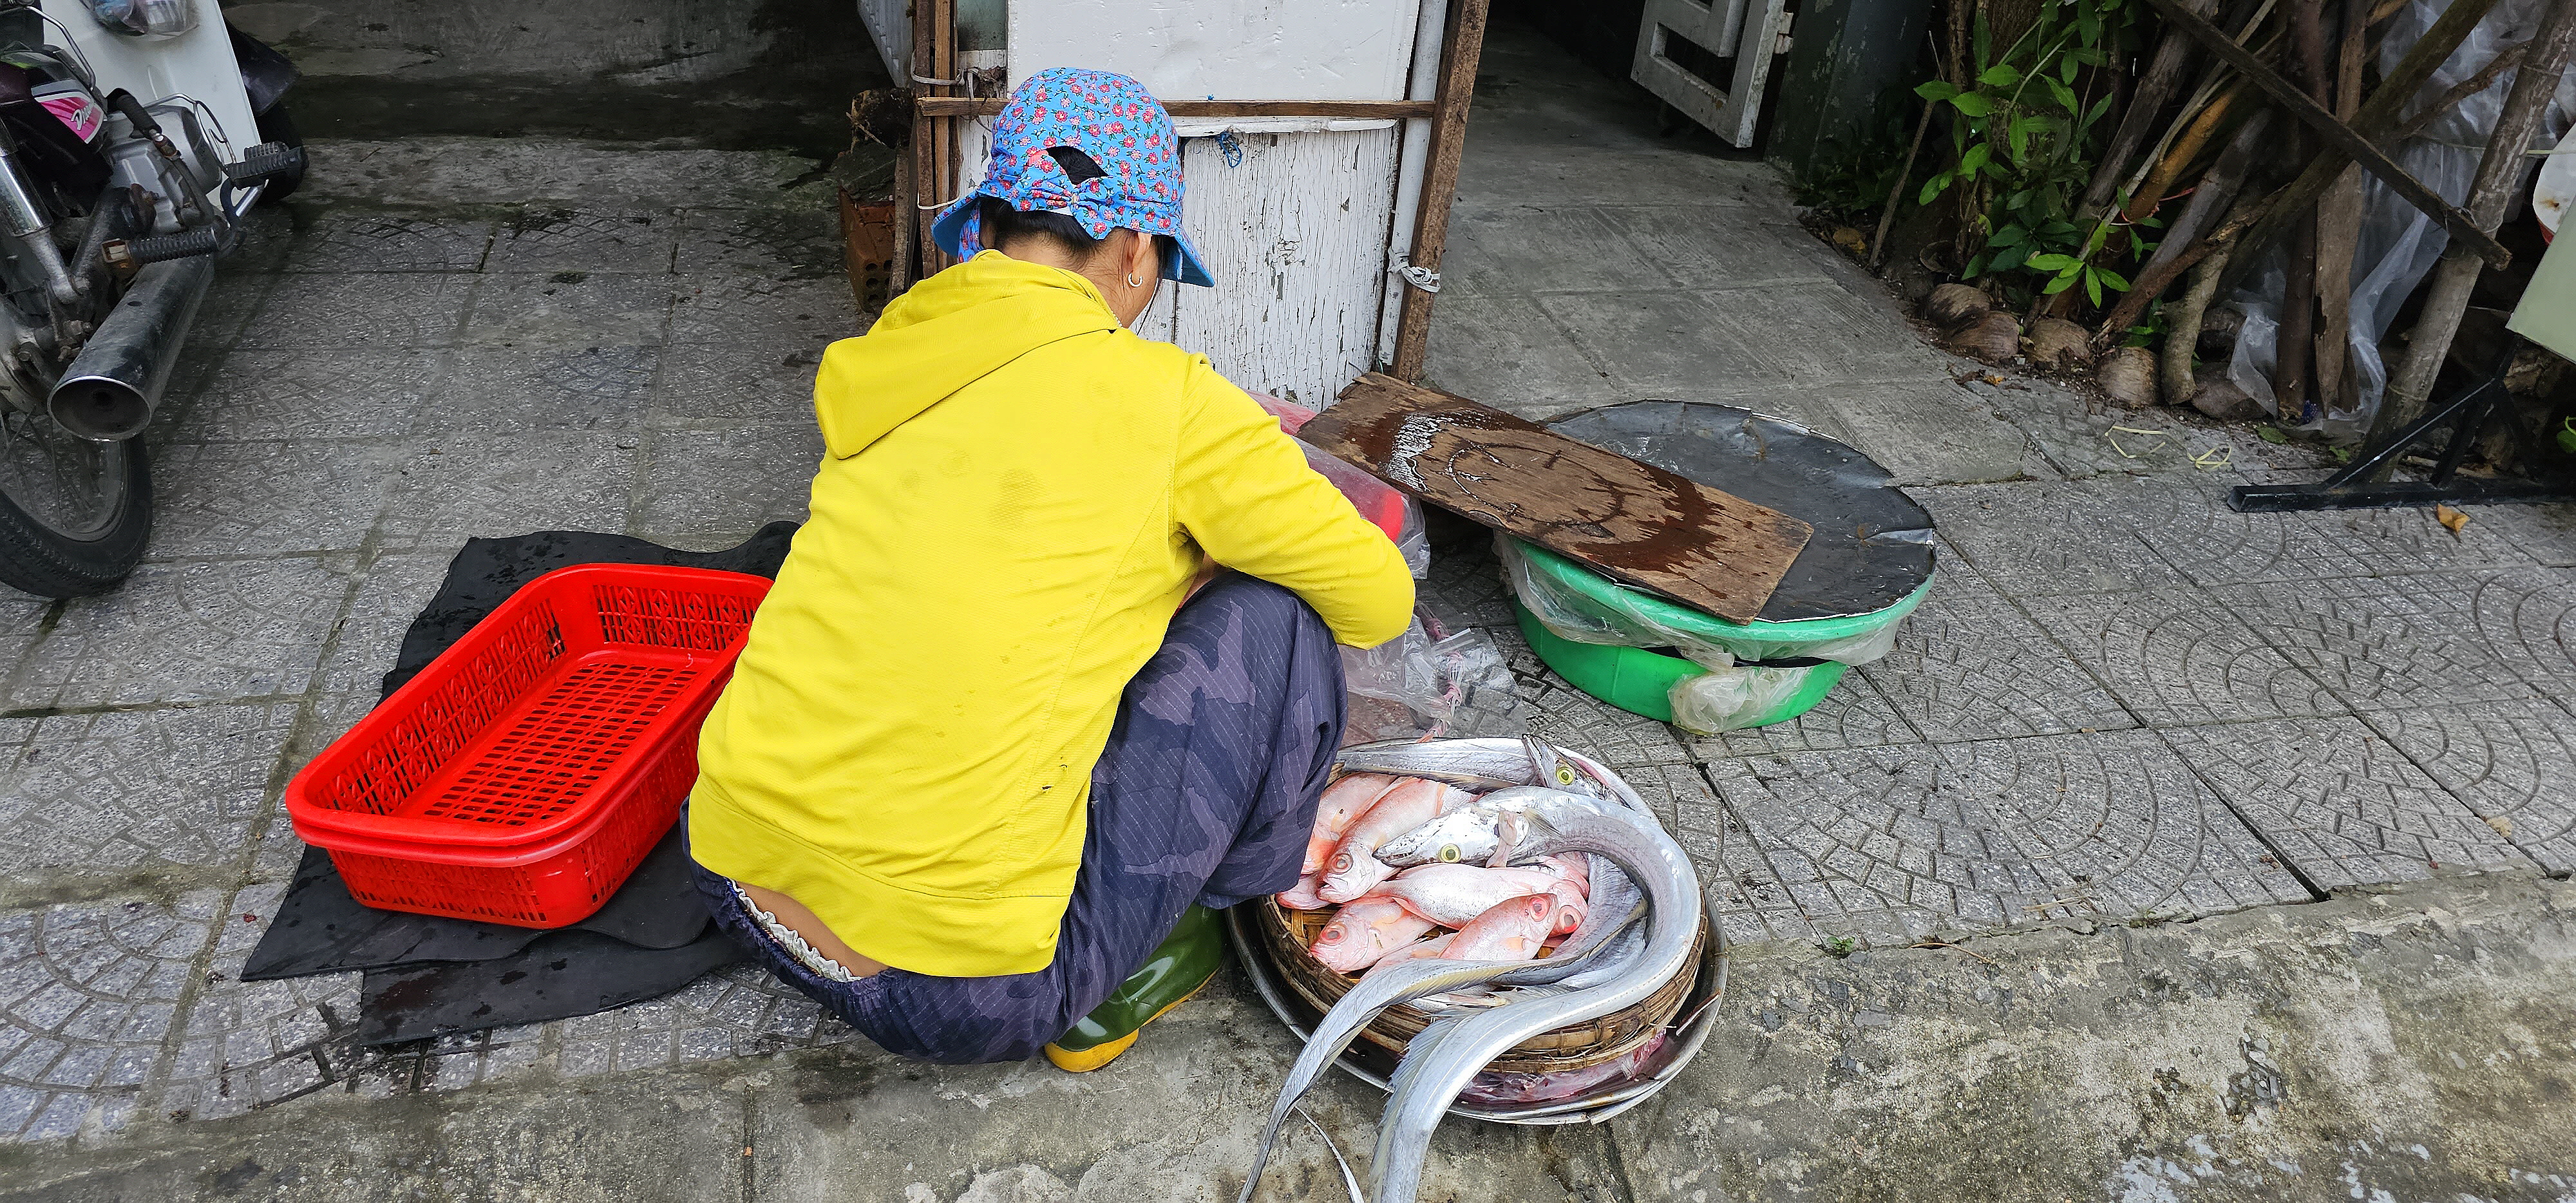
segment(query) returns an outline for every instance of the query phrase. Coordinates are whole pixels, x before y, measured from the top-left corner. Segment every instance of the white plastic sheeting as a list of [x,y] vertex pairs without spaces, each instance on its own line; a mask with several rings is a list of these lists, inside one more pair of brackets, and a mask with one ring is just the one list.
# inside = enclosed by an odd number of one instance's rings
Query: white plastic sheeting
[[[2350,345],[2358,390],[2358,409],[2326,412],[2316,421],[2289,424],[2338,436],[2365,432],[2384,392],[2388,371],[2379,349],[2400,307],[2435,265],[2448,241],[2447,231],[2365,171],[2363,223],[2353,253]],[[2463,204],[2517,71],[2506,71],[2488,88],[2469,98],[2393,150],[2391,158],[2452,204]],[[2279,306],[2285,283],[2286,251],[2276,244],[2231,300],[2246,316],[2228,371],[2230,380],[2279,417],[2270,378],[2276,359]],[[2548,0],[2503,0],[2422,87],[2409,115],[2485,68],[2497,55],[2531,38],[2545,15]],[[2378,53],[2381,71],[2392,69],[2448,5],[2440,0],[2414,0],[2391,21]],[[2545,117],[2534,149],[2554,144],[2576,117],[2576,71],[2565,77]]]

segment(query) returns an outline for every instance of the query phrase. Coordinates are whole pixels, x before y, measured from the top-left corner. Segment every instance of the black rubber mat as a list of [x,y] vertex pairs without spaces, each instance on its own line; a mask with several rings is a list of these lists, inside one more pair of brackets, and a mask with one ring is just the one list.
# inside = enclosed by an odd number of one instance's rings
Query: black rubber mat
[[[603,909],[577,925],[552,931],[376,910],[357,904],[323,852],[308,848],[294,880],[241,975],[248,981],[365,969],[360,1037],[370,1044],[582,1015],[674,991],[711,969],[739,958],[714,930],[687,876],[676,830],[658,845]],[[728,570],[774,577],[797,526],[769,524],[738,547],[706,553],[681,551],[631,537],[577,532],[544,532],[511,538],[470,540],[454,558],[439,589],[410,627],[380,695],[389,695],[528,581],[556,568],[583,563],[633,563]]]
[[1812,536],[1764,606],[1760,619],[1779,622],[1874,613],[1900,601],[1928,581],[1934,568],[1933,523],[1929,514],[1895,485],[1889,472],[1851,446],[1787,420],[1724,404],[1649,400],[1585,411],[1548,424],[1554,431],[1811,522]]

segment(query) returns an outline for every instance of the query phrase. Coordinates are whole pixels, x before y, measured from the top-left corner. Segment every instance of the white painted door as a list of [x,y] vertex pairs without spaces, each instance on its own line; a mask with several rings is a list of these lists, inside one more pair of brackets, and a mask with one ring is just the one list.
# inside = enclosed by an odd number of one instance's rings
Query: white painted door
[[[1753,143],[1762,98],[1775,55],[1786,51],[1790,21],[1782,0],[1647,0],[1636,46],[1631,78],[1677,109],[1740,148]],[[1676,39],[1699,47],[1731,69],[1725,81],[1706,79],[1670,56]]]

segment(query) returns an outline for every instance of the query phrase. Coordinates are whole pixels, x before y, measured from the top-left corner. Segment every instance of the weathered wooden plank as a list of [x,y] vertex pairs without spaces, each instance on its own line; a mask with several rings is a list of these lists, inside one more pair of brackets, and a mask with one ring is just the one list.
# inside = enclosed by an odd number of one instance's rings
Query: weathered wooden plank
[[[1488,15],[1489,0],[1456,0],[1448,30],[1429,146],[1429,155],[1409,258],[1411,264],[1436,274],[1441,260]],[[1399,379],[1409,381],[1419,378],[1427,345],[1433,294],[1410,286],[1404,292],[1390,372]]]
[[[1426,117],[1433,115],[1435,102],[1410,100],[1364,101],[1288,100],[1164,100],[1165,111],[1174,119],[1246,117],[1301,117],[1369,120]],[[924,97],[917,102],[921,114],[932,117],[992,116],[1000,113],[1005,97]]]
[[1756,619],[1813,532],[1807,522],[1570,438],[1466,399],[1371,372],[1300,430],[1300,437],[1433,504],[1585,562],[1624,583],[1661,593],[1687,605],[1739,623]]

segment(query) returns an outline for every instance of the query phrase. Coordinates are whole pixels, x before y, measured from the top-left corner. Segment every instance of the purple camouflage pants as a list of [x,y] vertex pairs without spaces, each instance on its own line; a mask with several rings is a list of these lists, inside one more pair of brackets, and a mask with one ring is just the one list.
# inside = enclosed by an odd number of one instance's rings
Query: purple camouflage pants
[[1051,965],[1032,974],[946,979],[892,968],[858,981],[838,982],[814,972],[765,932],[725,879],[697,868],[699,888],[716,922],[762,964],[891,1052],[950,1064],[1026,1060],[1105,1000],[1166,937],[1190,903],[1220,908],[1293,886],[1343,727],[1346,703],[1340,658],[1324,621],[1288,589],[1230,572],[1203,588],[1176,614],[1162,646],[1128,686],[1092,781],[1084,852]]

